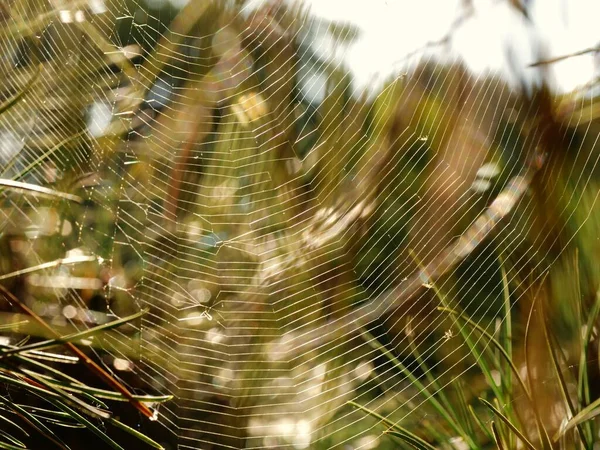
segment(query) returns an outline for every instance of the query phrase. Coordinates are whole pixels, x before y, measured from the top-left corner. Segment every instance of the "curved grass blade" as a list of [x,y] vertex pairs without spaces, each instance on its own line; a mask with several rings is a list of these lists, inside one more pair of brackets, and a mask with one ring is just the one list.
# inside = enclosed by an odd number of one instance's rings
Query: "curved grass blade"
[[113,329],[135,320],[147,313],[148,309],[144,309],[136,313],[108,323],[101,325],[79,332],[70,334],[59,338],[51,339],[2,351],[0,354],[0,358],[5,357],[12,354],[43,349],[54,346],[87,338],[95,335],[101,332]]
[[88,256],[76,256],[61,258],[51,261],[16,271],[11,272],[7,274],[0,275],[0,280],[4,280],[27,274],[41,270],[44,270],[61,266],[65,265],[76,264],[87,262],[93,262],[98,260],[97,256]]
[[[44,395],[50,402],[50,398],[61,399],[65,402],[69,403],[91,415],[103,419],[108,419],[112,416],[110,412],[95,407],[85,402],[74,395],[64,392],[58,387],[53,385],[37,374],[31,372],[27,375],[31,378],[31,382],[17,382],[9,377],[3,376],[0,378],[9,383],[14,385],[18,385],[23,388],[44,398]],[[91,401],[99,401],[92,398]],[[37,383],[36,387],[33,383]]]
[[29,91],[40,75],[42,70],[42,66],[41,64],[37,66],[37,70],[33,74],[22,89],[10,98],[6,100],[0,104],[0,115],[6,111],[12,107],[24,97]]
[[[503,335],[502,343],[510,360],[512,360],[512,327],[511,312],[510,293],[507,274],[502,260],[500,260],[500,269],[502,282],[503,292],[504,319],[503,323],[505,329]],[[508,370],[503,370],[504,380],[503,380],[508,391],[512,393],[512,374],[510,368],[505,365]]]
[[0,179],[0,187],[33,195],[53,199],[62,199],[72,201],[78,203],[82,203],[82,198],[78,196],[58,191],[41,186],[23,182],[7,179]]
[[[514,445],[511,448],[510,439],[513,436],[509,429],[507,429],[503,424],[495,424],[497,433],[500,438],[500,441],[505,447],[513,449]],[[495,406],[496,410],[500,411],[502,407],[501,407],[500,403],[497,398],[492,399],[492,404]],[[511,419],[507,417],[507,421]]]
[[152,439],[142,433],[141,433],[125,424],[113,418],[109,420],[109,423],[131,435],[152,447],[157,449],[164,450],[164,447]]
[[26,448],[25,444],[19,440],[12,436],[7,432],[0,429],[0,438],[4,439],[6,441],[4,442],[0,441],[0,444],[13,445],[21,449]]
[[373,336],[367,331],[362,329],[362,335],[367,343],[373,348],[380,352],[389,359],[391,363],[398,368],[419,391],[431,404],[435,409],[444,419],[453,430],[462,437],[468,443],[470,448],[478,448],[473,440],[457,422],[447,409],[440,402],[437,398],[435,398],[419,378],[418,378],[403,364]]
[[59,409],[67,413],[70,417],[83,425],[92,432],[105,442],[112,448],[116,450],[124,450],[124,448],[122,447],[105,433],[101,430],[89,420],[78,412],[62,402],[58,401],[54,399],[48,399],[49,403],[50,402]]
[[498,450],[505,450],[505,448],[502,442],[500,434],[494,421],[492,421],[491,424],[491,428],[493,436],[493,440],[494,440],[498,448]]
[[405,432],[401,432],[397,430],[392,431],[388,431],[384,434],[387,434],[393,436],[407,443],[415,449],[420,450],[430,450],[436,447],[432,447],[424,441],[414,439],[415,435],[405,430]]
[[25,436],[29,436],[28,434],[23,428],[13,421],[4,416],[0,415],[0,421],[2,421],[11,425],[15,428],[22,432]]
[[[22,450],[26,448],[25,446],[17,445],[12,445],[6,442],[1,442],[0,440],[0,449],[13,450]],[[0,437],[3,433],[0,432]]]
[[474,322],[463,314],[446,307],[439,307],[438,310],[446,312],[459,318],[486,337],[490,343],[496,347],[509,365],[530,403],[533,405],[533,400],[526,384],[520,375],[510,356],[498,341],[486,330],[478,324]]
[[[546,343],[553,367],[555,371],[563,400],[566,405],[571,417],[575,417],[577,412],[571,400],[566,381],[563,374],[555,352],[555,348],[557,344],[549,332],[546,319],[542,312],[541,317],[542,327]],[[576,423],[577,432],[582,443],[587,450],[592,450],[592,444],[587,439],[583,429],[580,423]]]
[[480,418],[476,413],[474,409],[471,405],[468,405],[468,409],[472,416],[475,422],[486,436],[491,440],[493,440],[493,436],[488,427],[486,427]]
[[531,443],[513,423],[489,402],[482,398],[479,400],[487,407],[517,436],[522,442],[525,446],[531,450],[536,450],[534,446]]
[[[136,400],[128,389],[97,363],[90,358],[82,351],[72,343],[68,342],[63,344],[84,363],[88,369],[100,378],[110,386],[121,392],[138,411],[151,420],[156,420],[156,416],[147,405]],[[58,338],[61,336],[43,319],[1,284],[0,285],[0,291],[7,300],[13,305],[17,307],[30,316],[41,326]]]
[[[56,144],[37,157],[18,173],[13,176],[14,181],[22,178],[44,161],[50,157],[60,149],[71,142],[75,141],[88,133],[86,129],[66,138]],[[10,169],[17,163],[19,152],[4,166],[2,173],[3,176],[10,171]]]
[[47,427],[38,419],[33,415],[17,404],[12,402],[5,401],[1,396],[0,398],[0,403],[5,405],[8,409],[12,411],[33,429],[46,438],[50,442],[54,444],[59,448],[63,450],[70,450],[70,447],[63,442],[54,432]]
[[[438,395],[440,399],[440,403],[449,411],[453,409],[451,404],[448,399],[438,381],[432,374],[431,370],[423,359],[417,347],[411,334],[409,332],[408,336],[409,348],[412,354],[417,362],[418,366],[422,371],[425,375],[428,382],[428,386],[431,386],[434,393]],[[466,434],[466,430],[462,432]],[[457,420],[457,424],[459,423]]]
[[[457,326],[462,338],[476,362],[484,376],[495,397],[504,401],[504,394],[495,381],[490,368],[484,357],[484,351],[480,351],[475,344],[479,341],[475,342],[471,339],[471,333],[467,333],[465,327],[461,326]],[[448,306],[449,304],[445,297],[434,283],[429,282],[428,286],[433,289],[443,307],[438,307],[439,311],[453,312],[456,316],[455,322],[452,324],[456,326],[459,319],[470,320],[461,313],[456,312]],[[410,254],[424,275],[426,280],[430,280],[424,266],[411,249]],[[486,330],[485,336],[493,338]],[[479,327],[481,331],[484,328]],[[470,321],[475,325],[474,322]]]
[[568,431],[579,424],[581,424],[596,417],[600,414],[600,399],[598,399],[579,412],[576,416],[572,418],[563,426],[556,433],[553,438],[556,442],[559,439]]
[[[461,336],[484,376],[493,394],[496,398],[501,399],[504,403],[508,403],[504,398],[504,393],[496,383],[492,374],[492,370],[489,366],[484,357],[484,353],[477,348],[476,344],[479,340],[475,342],[471,338],[471,333],[468,333],[466,327],[460,325],[459,320],[463,321],[470,325],[498,347],[500,352],[507,360],[508,364],[513,366],[512,368],[518,378],[519,375],[511,359],[495,338],[482,327],[474,322],[463,314],[456,311],[446,306],[447,304],[442,295],[437,288],[433,286],[444,307],[438,307],[438,310],[452,315],[456,317],[456,326],[460,332]],[[521,379],[521,385],[524,389],[526,396],[528,393],[525,384]],[[509,415],[514,421],[518,420],[517,416]]]
[[435,450],[435,447],[404,428],[375,412],[367,408],[352,401],[347,403],[361,410],[386,424],[390,429],[386,431],[386,433],[396,437],[408,443],[419,450]]
[[597,292],[594,304],[589,314],[584,335],[581,342],[581,349],[579,365],[578,382],[578,400],[580,405],[588,405],[590,402],[590,397],[589,382],[587,368],[587,354],[593,330],[594,325],[597,320],[600,313],[600,291]]

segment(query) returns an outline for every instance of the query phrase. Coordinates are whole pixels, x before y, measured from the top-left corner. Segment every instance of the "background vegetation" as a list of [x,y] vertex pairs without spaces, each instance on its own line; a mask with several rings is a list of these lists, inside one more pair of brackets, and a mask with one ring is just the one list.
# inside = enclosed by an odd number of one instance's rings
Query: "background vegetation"
[[[600,311],[598,249],[597,109],[590,88],[559,97],[542,84],[533,91],[511,87],[495,77],[474,78],[459,64],[424,63],[389,81],[374,99],[354,96],[349,73],[313,54],[307,43],[319,27],[301,7],[270,3],[249,14],[240,14],[241,2],[190,1],[178,13],[159,4],[11,1],[0,8],[0,143],[2,214],[0,233],[0,346],[0,448],[126,448],[138,445],[160,448],[390,448],[505,449],[596,448],[599,410],[597,324]],[[309,101],[306,82],[325,78],[323,101]],[[350,26],[332,23],[327,29],[341,40],[352,40],[357,32]],[[521,14],[527,14],[519,2],[509,2]]]

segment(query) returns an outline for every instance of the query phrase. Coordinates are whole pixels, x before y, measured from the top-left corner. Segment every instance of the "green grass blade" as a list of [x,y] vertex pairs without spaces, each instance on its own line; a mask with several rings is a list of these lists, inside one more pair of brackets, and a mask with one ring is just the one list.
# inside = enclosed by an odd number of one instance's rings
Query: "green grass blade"
[[81,197],[74,195],[58,191],[45,187],[23,182],[7,179],[0,179],[0,187],[46,198],[55,199],[60,199],[72,201],[76,203],[82,203]]
[[61,266],[75,264],[98,261],[98,256],[74,256],[72,257],[61,258],[40,264],[15,271],[6,274],[0,275],[0,281],[43,270],[59,267]]
[[528,387],[520,375],[510,356],[498,341],[486,330],[478,324],[474,322],[469,318],[458,312],[446,307],[445,306],[437,309],[447,312],[449,314],[456,316],[474,329],[481,333],[491,344],[497,348],[502,356],[509,365],[515,377],[518,381],[525,394],[528,398],[529,402],[533,405],[533,400],[531,397]]
[[[77,385],[84,385],[74,378],[69,376],[56,368],[43,363],[35,359],[29,358],[23,355],[16,355],[15,359],[32,365],[49,372],[53,374],[62,379],[66,380],[70,383]],[[29,369],[22,369],[23,373],[29,374]],[[48,377],[48,375],[39,375],[44,377]],[[57,382],[56,378],[53,378],[54,382]]]
[[152,447],[157,449],[164,450],[164,447],[158,443],[142,433],[141,433],[125,424],[113,418],[109,419],[109,423],[131,435]]
[[[104,389],[86,385],[54,368],[40,362],[18,354],[17,358],[22,361],[26,362],[56,375],[67,381],[59,381],[55,378],[52,378],[47,375],[37,375],[49,380],[54,384],[60,386],[63,390],[76,393],[85,392],[97,398],[101,398],[109,400],[127,402],[129,400],[119,392]],[[133,395],[133,398],[141,402],[150,403],[163,403],[172,399],[173,395]],[[31,372],[27,369],[23,369],[24,374],[28,374]]]
[[[65,391],[88,396],[93,396],[94,400],[100,402],[101,399],[124,402],[130,401],[120,393],[90,386],[79,384],[71,384],[58,381],[49,377],[42,376],[48,378],[48,382],[59,387]],[[134,395],[133,398],[141,402],[157,404],[155,403],[163,403],[172,399],[173,395]],[[24,372],[29,374],[29,371]]]
[[89,430],[96,435],[105,442],[112,448],[115,450],[125,450],[121,446],[95,425],[92,422],[72,408],[60,401],[53,399],[48,399],[54,406],[63,411],[67,413],[73,419],[85,426]]
[[[436,378],[432,375],[431,371],[426,363],[423,359],[415,344],[411,334],[408,335],[409,348],[413,356],[417,362],[421,370],[424,374],[428,382],[428,386],[431,386],[434,393],[439,396],[440,403],[446,410],[450,411],[453,409],[451,404],[444,392],[443,388],[441,387]],[[457,420],[457,424],[459,423]]]
[[466,387],[462,379],[457,379],[454,385],[459,407],[464,420],[465,427],[468,431],[470,435],[475,436],[475,432],[471,415],[468,410],[468,403],[465,396]]
[[75,428],[85,428],[84,426],[78,423],[70,421],[70,417],[68,414],[61,411],[47,409],[29,405],[21,404],[20,406],[31,413],[35,417],[57,426]]
[[531,450],[536,450],[534,446],[529,441],[513,423],[489,402],[482,398],[479,400],[486,406],[515,434],[522,442],[525,446]]
[[485,425],[477,414],[474,409],[471,405],[468,405],[468,409],[474,421],[479,427],[489,440],[494,440],[492,433],[491,433],[489,428],[485,426]]
[[596,322],[600,313],[600,291],[596,293],[596,298],[588,317],[585,330],[585,334],[582,336],[578,378],[578,400],[581,405],[590,405],[590,400],[589,382],[587,368],[587,354],[591,338],[594,325]]
[[28,436],[28,434],[23,428],[13,421],[2,415],[0,415],[0,421],[2,421],[9,424],[20,431],[26,436]]
[[[10,444],[7,442],[1,442],[0,440],[0,449],[13,450],[22,450],[26,448],[25,446],[18,445],[14,445]],[[1,437],[4,433],[3,434],[0,430],[0,435]],[[8,437],[6,436],[4,437],[8,439]]]
[[[512,318],[511,309],[510,290],[507,273],[504,264],[503,259],[499,258],[500,271],[502,283],[504,318],[502,323],[503,327],[501,330],[502,344],[511,361],[513,356],[512,345]],[[502,382],[506,391],[508,396],[511,396],[513,391],[512,380],[512,371],[508,363],[503,359],[500,365],[501,369]],[[507,444],[509,448],[513,448],[514,444],[512,435],[509,435]]]
[[[88,133],[86,129],[66,138],[50,148],[40,155],[36,157],[36,159],[30,163],[17,174],[13,176],[14,181],[22,178],[35,168],[39,166],[39,164],[45,161],[60,149],[71,142],[75,141]],[[2,173],[3,177],[15,165],[18,160],[18,156],[21,153],[17,153],[4,167]]]
[[[504,396],[503,393],[497,385],[491,373],[491,369],[485,359],[483,352],[480,351],[472,340],[469,333],[465,329],[465,327],[459,326],[457,327],[462,338],[483,374],[486,379],[489,386],[497,398],[504,400]],[[453,311],[456,316],[457,316],[454,325],[462,317],[462,313],[457,313],[449,307],[449,304],[445,297],[435,284],[431,283],[430,284],[443,307],[438,307],[438,310],[448,312]],[[424,270],[422,264],[414,257],[419,266]],[[503,401],[503,403],[508,403],[510,402]],[[470,319],[464,318],[465,320]]]
[[[65,403],[70,404],[79,409],[87,414],[100,419],[109,419],[112,414],[108,411],[92,406],[76,396],[64,391],[58,386],[54,385],[45,378],[30,371],[27,375],[46,389],[39,389],[35,390],[36,394],[40,395],[40,393],[45,391],[45,395],[52,393],[56,395],[50,398],[58,399],[62,399]],[[88,400],[102,403],[88,394],[84,395]]]
[[11,97],[0,104],[0,114],[5,112],[12,107],[22,99],[30,90],[40,75],[42,70],[42,65],[38,65],[37,69],[21,90]]
[[403,432],[396,430],[394,431],[387,431],[386,434],[393,436],[407,443],[412,447],[417,450],[429,450],[436,448],[429,445],[429,444],[412,434],[406,430]]
[[136,313],[108,323],[101,325],[79,332],[70,334],[60,338],[52,339],[47,340],[6,350],[0,353],[0,357],[4,357],[12,354],[35,350],[43,349],[68,342],[76,341],[94,336],[102,332],[116,328],[133,321],[139,318],[149,310],[145,309]]
[[437,412],[441,415],[451,428],[467,442],[471,448],[477,448],[473,440],[465,431],[455,419],[440,402],[436,397],[435,398],[419,378],[418,378],[373,336],[367,331],[363,329],[362,334],[366,342],[373,348],[377,350],[387,357],[390,362],[402,372],[413,386],[417,388],[422,395],[426,398]]
[[579,424],[581,424],[596,417],[600,414],[600,399],[598,399],[579,412],[576,416],[572,418],[557,432],[553,438],[556,442],[559,439],[568,431]]
[[8,402],[0,397],[0,403],[5,405],[8,409],[12,411],[33,429],[46,438],[50,442],[54,443],[59,448],[63,450],[70,450],[70,448],[51,430],[38,419],[19,405],[12,402]]
[[[504,330],[502,343],[508,357],[512,360],[512,327],[510,293],[507,275],[503,262],[500,260],[500,268],[502,281],[503,293],[504,319],[503,323],[504,325]],[[506,370],[502,370],[505,385],[508,391],[512,393],[512,374],[509,366],[505,364]]]
[[352,401],[347,403],[363,411],[369,415],[379,420],[388,426],[390,429],[385,432],[389,434],[403,440],[419,450],[435,450],[435,447],[425,441],[413,433],[375,412],[367,408]]
[[[549,332],[546,320],[542,312],[541,316],[542,326],[546,343],[553,367],[555,371],[563,400],[566,405],[571,417],[575,417],[577,413],[569,395],[567,384],[563,374],[561,370],[560,365],[555,352],[556,342],[552,339],[553,337]],[[576,426],[579,437],[585,448],[588,450],[592,449],[593,444],[589,442],[580,423],[577,423]]]
[[0,438],[4,439],[5,441],[4,443],[8,445],[13,445],[17,447],[15,448],[19,448],[22,449],[26,447],[25,444],[16,438],[12,436],[7,432],[0,429]]
[[[457,322],[456,326],[484,376],[495,398],[497,398],[504,404],[510,404],[510,400],[505,398],[505,394],[497,384],[491,369],[485,359],[483,353],[478,349],[464,326],[459,325],[461,320],[479,332],[498,349],[500,353],[512,369],[524,390],[526,396],[530,399],[529,393],[523,380],[521,379],[516,367],[504,349],[493,336],[482,327],[474,322],[463,314],[456,311],[446,306],[437,308],[441,311],[445,312],[456,317]],[[509,417],[516,422],[519,418],[510,411]],[[443,305],[447,304],[444,300]]]

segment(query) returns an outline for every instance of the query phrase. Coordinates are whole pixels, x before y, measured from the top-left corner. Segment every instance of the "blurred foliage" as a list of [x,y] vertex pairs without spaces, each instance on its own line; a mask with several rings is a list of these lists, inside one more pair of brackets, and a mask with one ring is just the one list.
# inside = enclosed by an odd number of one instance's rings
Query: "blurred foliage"
[[[544,88],[518,90],[493,77],[475,79],[459,64],[424,63],[388,82],[376,98],[356,98],[349,72],[312,54],[307,38],[318,39],[322,23],[311,19],[301,5],[285,7],[274,3],[240,15],[241,2],[190,1],[181,10],[133,2],[44,2],[13,0],[0,9],[1,94],[0,139],[2,215],[0,265],[3,298],[0,373],[2,379],[1,448],[37,448],[49,440],[63,449],[87,432],[97,435],[97,448],[130,448],[129,437],[167,448],[455,448],[593,448],[598,434],[598,301],[597,124],[595,103],[584,92],[558,98]],[[338,41],[350,42],[360,34],[350,26],[334,23],[324,28]],[[463,252],[435,277],[419,280],[429,267],[444,267],[447,249]],[[511,183],[520,177],[531,182],[521,199]],[[112,387],[108,390],[82,369],[85,364]],[[154,415],[163,401],[157,423],[144,419],[149,404]],[[320,101],[306,83],[322,81]],[[37,437],[23,433],[28,426],[38,432]]]

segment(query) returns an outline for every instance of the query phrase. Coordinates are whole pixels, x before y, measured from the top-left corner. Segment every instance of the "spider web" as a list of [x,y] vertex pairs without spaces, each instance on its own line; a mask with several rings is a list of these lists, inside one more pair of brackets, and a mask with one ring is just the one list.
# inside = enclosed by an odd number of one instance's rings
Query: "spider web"
[[[107,345],[111,357],[104,361],[117,372],[134,370],[158,392],[174,394],[174,400],[160,407],[160,422],[175,435],[178,448],[387,448],[386,428],[346,404],[355,401],[410,429],[435,423],[437,413],[428,404],[429,397],[448,392],[476,366],[462,341],[455,339],[456,319],[439,309],[441,295],[493,334],[506,315],[498,254],[513,265],[529,266],[537,278],[561,254],[549,252],[557,237],[537,222],[539,212],[528,187],[537,169],[548,190],[563,189],[555,214],[573,217],[580,202],[588,214],[596,200],[581,195],[590,185],[590,172],[568,173],[570,187],[551,183],[546,136],[540,131],[525,132],[520,124],[543,113],[544,103],[532,95],[542,70],[528,78],[525,65],[535,60],[533,51],[523,59],[508,50],[492,72],[478,71],[460,51],[460,32],[476,19],[472,8],[459,8],[436,36],[417,34],[401,57],[385,55],[386,66],[360,75],[348,61],[378,60],[362,49],[364,30],[322,13],[326,2],[316,2],[312,10],[299,3],[191,2],[186,4],[120,2],[53,5],[58,30],[41,37],[55,60],[73,54],[73,84],[61,77],[57,88],[45,77],[30,101],[40,106],[35,123],[13,112],[3,131],[4,174],[39,185],[58,182],[62,173],[82,193],[82,207],[25,196],[4,222],[14,230],[30,224],[32,237],[57,240],[50,255],[37,248],[20,249],[31,266],[60,257],[98,256],[107,318],[148,308],[137,334],[120,332]],[[59,287],[51,280],[66,322],[79,327],[94,319],[85,315],[91,300],[80,293],[102,290],[95,286],[78,287],[72,270],[67,285]],[[43,171],[27,169],[42,151],[32,140],[41,119],[53,153]],[[83,110],[94,93],[88,116],[70,122],[47,106],[53,99],[76,98],[71,110]],[[378,16],[383,34],[396,23],[392,15],[412,6],[390,1],[390,17]],[[97,74],[103,54],[112,62],[111,70]],[[391,362],[381,348],[399,356],[406,371]],[[69,147],[69,137],[84,135],[87,142]],[[22,52],[10,42],[2,45],[5,54]],[[580,147],[596,139],[584,129]],[[49,280],[38,275],[29,284],[43,286]],[[582,153],[586,167],[594,168],[597,161]],[[75,51],[65,42],[83,36]],[[518,286],[524,282],[511,273],[507,281]],[[516,287],[511,299],[516,305],[522,297]],[[421,387],[406,376],[413,373]]]

